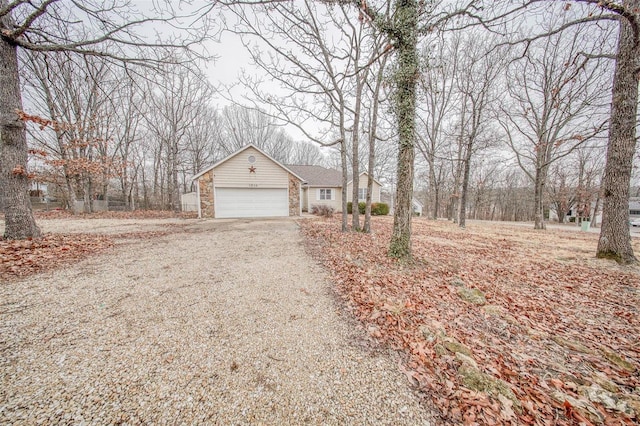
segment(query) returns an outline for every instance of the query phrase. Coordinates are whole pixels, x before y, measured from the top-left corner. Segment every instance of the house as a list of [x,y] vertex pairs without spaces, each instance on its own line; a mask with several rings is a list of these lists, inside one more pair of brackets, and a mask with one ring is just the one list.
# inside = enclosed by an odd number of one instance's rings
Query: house
[[417,216],[422,216],[423,212],[423,205],[420,201],[415,198],[412,198],[412,206],[413,214]]
[[[418,216],[422,216],[424,207],[423,203],[416,198],[412,196],[412,211],[414,215]],[[381,198],[382,202],[388,204],[390,208],[389,209],[390,214],[393,214],[394,210],[394,198],[391,194],[387,192],[383,192]]]
[[[337,170],[314,165],[288,165],[287,167],[299,176],[303,178],[304,182],[302,186],[302,211],[310,211],[314,205],[326,205],[332,207],[338,212],[342,211],[341,199],[342,183],[342,173]],[[365,171],[359,174],[358,198],[361,202],[366,200],[366,196],[368,175]],[[374,178],[372,190],[372,203],[379,203],[382,184]],[[347,202],[352,201],[353,180],[351,179],[347,184]]]
[[254,145],[248,145],[193,176],[196,187],[198,217],[207,218],[281,217],[301,215],[301,190],[303,179],[295,172],[284,166]]

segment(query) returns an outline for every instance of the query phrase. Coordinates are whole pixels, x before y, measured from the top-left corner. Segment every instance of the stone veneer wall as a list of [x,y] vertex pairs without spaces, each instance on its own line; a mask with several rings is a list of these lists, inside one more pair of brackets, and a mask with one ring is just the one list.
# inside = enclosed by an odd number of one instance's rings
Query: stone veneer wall
[[211,170],[202,175],[199,179],[199,185],[201,214],[202,218],[214,218],[215,216],[214,200],[213,185],[213,170]]
[[295,177],[291,174],[288,175],[289,181],[289,216],[300,216],[300,180]]

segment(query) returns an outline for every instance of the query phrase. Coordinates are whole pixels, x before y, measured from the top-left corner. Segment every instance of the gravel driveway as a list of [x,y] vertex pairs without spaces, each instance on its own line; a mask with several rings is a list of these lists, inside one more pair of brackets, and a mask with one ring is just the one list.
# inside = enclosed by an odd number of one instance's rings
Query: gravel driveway
[[429,424],[429,417],[408,385],[393,353],[373,347],[336,301],[325,273],[304,253],[296,224],[293,220],[233,221],[90,221],[60,220],[40,223],[44,230],[85,231],[91,227],[104,234],[175,226],[184,228],[179,232],[154,238],[118,240],[116,248],[70,267],[0,286],[0,424],[70,423],[187,424]]

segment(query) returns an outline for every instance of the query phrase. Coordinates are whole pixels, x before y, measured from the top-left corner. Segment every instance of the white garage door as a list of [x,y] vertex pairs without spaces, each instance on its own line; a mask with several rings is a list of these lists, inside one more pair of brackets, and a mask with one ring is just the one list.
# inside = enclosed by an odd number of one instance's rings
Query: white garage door
[[215,199],[215,217],[220,218],[261,217],[280,217],[289,215],[287,188],[216,188]]

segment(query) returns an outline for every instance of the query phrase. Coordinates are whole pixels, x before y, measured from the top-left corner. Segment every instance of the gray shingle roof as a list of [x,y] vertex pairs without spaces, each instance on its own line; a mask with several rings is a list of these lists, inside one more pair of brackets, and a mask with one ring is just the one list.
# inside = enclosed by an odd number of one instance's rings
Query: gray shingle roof
[[287,165],[286,167],[297,175],[304,179],[309,186],[342,187],[342,174],[339,170],[324,168],[326,167],[311,165]]

